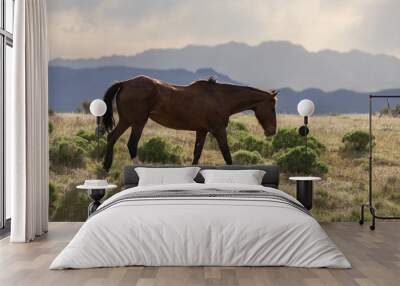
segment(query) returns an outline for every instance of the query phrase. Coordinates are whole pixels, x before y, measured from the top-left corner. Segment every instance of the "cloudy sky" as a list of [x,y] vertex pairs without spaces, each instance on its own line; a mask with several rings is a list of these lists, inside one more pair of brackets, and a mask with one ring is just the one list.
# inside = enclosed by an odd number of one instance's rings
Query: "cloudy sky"
[[357,49],[373,53],[384,53],[400,57],[400,1],[395,0],[212,0],[60,0],[48,0],[50,49],[51,57],[78,58],[96,57],[115,54],[130,55],[151,48],[182,47],[189,44],[213,45],[230,41],[244,42],[252,45],[271,40],[286,40],[302,45],[307,49],[313,51],[328,49],[343,51]]

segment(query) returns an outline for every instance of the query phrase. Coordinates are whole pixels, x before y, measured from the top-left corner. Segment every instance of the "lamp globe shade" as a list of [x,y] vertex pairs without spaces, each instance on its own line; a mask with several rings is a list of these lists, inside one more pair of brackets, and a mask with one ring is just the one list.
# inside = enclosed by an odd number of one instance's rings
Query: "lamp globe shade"
[[106,104],[103,100],[99,99],[96,99],[92,101],[89,108],[92,115],[96,116],[97,117],[103,116],[106,112],[107,108]]
[[299,102],[297,107],[298,113],[302,116],[311,116],[314,112],[315,108],[314,104],[311,100],[307,99],[304,99]]

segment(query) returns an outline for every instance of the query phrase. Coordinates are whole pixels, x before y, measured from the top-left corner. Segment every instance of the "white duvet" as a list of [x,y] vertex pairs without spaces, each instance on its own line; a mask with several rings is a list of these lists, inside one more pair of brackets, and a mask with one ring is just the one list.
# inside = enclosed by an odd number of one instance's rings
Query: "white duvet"
[[[350,264],[313,217],[289,205],[260,199],[232,198],[199,198],[158,198],[134,201],[125,201],[112,205],[88,219],[72,240],[51,264],[50,269],[108,267],[135,265],[158,266],[278,266],[351,268]],[[174,190],[203,190],[207,188],[215,188],[219,190],[261,190],[272,193],[282,195],[296,202],[292,197],[278,190],[261,186],[230,184],[195,184],[188,184],[136,187],[120,192],[104,202],[100,208],[131,192]]]

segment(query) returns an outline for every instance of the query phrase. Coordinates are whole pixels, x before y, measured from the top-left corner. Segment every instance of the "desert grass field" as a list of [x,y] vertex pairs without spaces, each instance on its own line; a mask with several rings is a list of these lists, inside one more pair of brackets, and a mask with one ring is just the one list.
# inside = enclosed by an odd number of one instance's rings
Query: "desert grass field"
[[[339,115],[314,116],[310,118],[310,130],[312,135],[327,147],[321,155],[321,160],[329,166],[329,172],[323,176],[323,180],[314,185],[314,207],[311,212],[318,221],[358,221],[361,202],[367,201],[368,181],[368,154],[351,154],[342,150],[343,145],[342,138],[345,133],[355,130],[361,130],[368,131],[368,114],[343,114]],[[373,120],[375,141],[374,150],[374,165],[373,182],[375,204],[379,215],[391,215],[400,214],[400,118],[376,115]],[[50,180],[55,189],[54,202],[51,213],[51,219],[58,221],[77,221],[86,219],[86,206],[88,202],[85,194],[75,189],[76,185],[81,184],[85,179],[94,178],[99,171],[101,164],[94,159],[87,158],[83,167],[74,168],[59,166],[50,170]],[[50,120],[53,126],[50,136],[50,146],[58,137],[73,137],[80,129],[91,133],[95,128],[95,120],[91,115],[74,113],[69,114],[55,113]],[[172,143],[182,147],[185,155],[184,164],[191,164],[195,136],[194,132],[171,130],[149,121],[145,128],[139,145],[147,139],[154,136],[162,136]],[[123,166],[131,164],[127,146],[129,130],[120,138],[115,147],[114,160],[112,168],[107,176],[109,181],[121,185],[121,177]],[[263,131],[254,116],[250,114],[242,114],[231,117],[231,119],[245,124],[250,133],[261,137]],[[278,128],[295,128],[302,125],[302,117],[295,115],[280,114],[278,118]],[[200,163],[214,165],[225,164],[219,151],[205,148]],[[280,189],[290,194],[295,195],[295,184],[288,180],[289,174],[282,173]],[[272,156],[263,159],[267,165],[274,163]]]

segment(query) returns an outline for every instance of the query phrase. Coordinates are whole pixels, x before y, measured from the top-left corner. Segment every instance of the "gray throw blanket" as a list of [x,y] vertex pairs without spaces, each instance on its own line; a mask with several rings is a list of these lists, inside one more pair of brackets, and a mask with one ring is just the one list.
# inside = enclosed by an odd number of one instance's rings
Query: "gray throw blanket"
[[211,198],[249,199],[255,199],[279,203],[288,205],[308,215],[311,215],[305,207],[299,203],[284,196],[274,193],[266,191],[254,190],[228,191],[211,188],[210,189],[196,190],[191,191],[189,190],[181,190],[149,191],[141,191],[129,193],[109,202],[105,205],[101,205],[99,209],[92,214],[91,217],[106,210],[111,207],[123,202],[130,201],[139,201],[157,199],[177,199],[181,200],[184,199],[189,200],[193,198],[199,199],[203,198],[208,200]]

